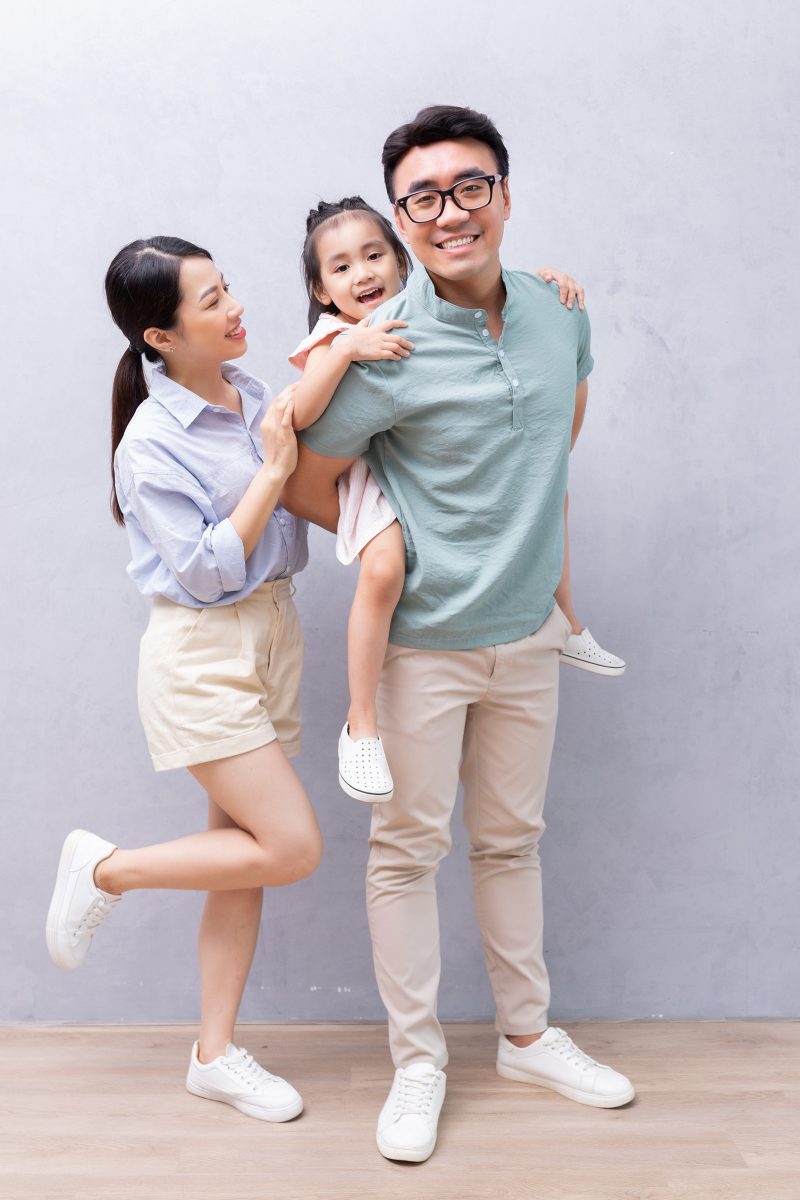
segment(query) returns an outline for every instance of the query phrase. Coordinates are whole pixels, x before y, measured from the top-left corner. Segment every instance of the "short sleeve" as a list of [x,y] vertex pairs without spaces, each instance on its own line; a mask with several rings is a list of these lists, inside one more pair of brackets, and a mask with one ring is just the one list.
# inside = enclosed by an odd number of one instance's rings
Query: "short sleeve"
[[320,317],[314,328],[299,344],[288,358],[289,364],[304,370],[310,351],[323,342],[333,336],[348,331],[352,326],[330,314],[324,313]]
[[577,357],[577,380],[578,384],[588,377],[594,366],[594,362],[591,352],[591,334],[589,318],[586,312],[578,310],[580,322]]
[[395,402],[389,384],[376,361],[354,363],[349,367],[328,408],[314,424],[298,435],[310,450],[327,457],[350,457],[363,454],[368,448],[372,437],[376,434],[390,429],[396,422]]

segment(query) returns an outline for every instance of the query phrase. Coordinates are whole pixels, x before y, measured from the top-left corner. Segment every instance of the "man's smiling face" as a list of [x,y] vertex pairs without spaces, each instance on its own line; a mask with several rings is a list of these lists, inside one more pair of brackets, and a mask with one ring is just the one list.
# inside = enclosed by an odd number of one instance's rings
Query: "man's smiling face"
[[[423,223],[413,223],[403,210],[395,207],[395,219],[398,229],[416,257],[434,279],[438,277],[451,283],[493,286],[500,274],[499,248],[503,237],[504,225],[510,214],[510,197],[506,180],[494,187],[490,204],[480,209],[464,212],[449,197],[439,218]],[[468,138],[414,147],[400,161],[394,171],[394,191],[397,198],[427,188],[447,189],[466,177],[498,174],[498,165],[491,149],[485,143]]]

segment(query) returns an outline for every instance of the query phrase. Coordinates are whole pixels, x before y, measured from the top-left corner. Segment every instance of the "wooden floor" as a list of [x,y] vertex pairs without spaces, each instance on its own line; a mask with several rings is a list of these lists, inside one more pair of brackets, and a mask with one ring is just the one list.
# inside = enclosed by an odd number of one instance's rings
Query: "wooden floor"
[[534,1087],[501,1080],[493,1069],[495,1037],[488,1025],[455,1025],[447,1030],[451,1059],[437,1150],[427,1165],[393,1164],[381,1159],[374,1142],[375,1121],[392,1077],[383,1028],[374,1026],[243,1026],[239,1040],[274,1072],[287,1075],[305,1096],[305,1113],[293,1123],[272,1125],[245,1117],[229,1107],[190,1096],[182,1087],[193,1030],[183,1027],[0,1028],[0,1196],[5,1200],[139,1200],[400,1200],[800,1200],[800,1022],[691,1022],[570,1025],[569,1031],[587,1051],[631,1075],[639,1097],[624,1110],[595,1110]]

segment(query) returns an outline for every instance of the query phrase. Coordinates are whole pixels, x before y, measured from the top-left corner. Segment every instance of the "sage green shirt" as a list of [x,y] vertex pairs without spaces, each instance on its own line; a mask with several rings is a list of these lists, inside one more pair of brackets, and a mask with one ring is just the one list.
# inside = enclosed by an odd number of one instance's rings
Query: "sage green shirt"
[[312,451],[331,457],[363,455],[402,525],[406,548],[406,582],[391,625],[390,641],[406,646],[445,649],[474,648],[512,641],[535,632],[549,615],[562,568],[564,527],[563,510],[576,385],[593,369],[587,313],[561,305],[556,287],[524,272],[502,271],[506,295],[500,343],[488,332],[486,311],[457,307],[438,298],[428,274],[418,266],[404,291],[381,306],[370,322],[397,319],[409,323],[403,332],[416,346],[408,359],[352,364],[324,415],[300,436]]

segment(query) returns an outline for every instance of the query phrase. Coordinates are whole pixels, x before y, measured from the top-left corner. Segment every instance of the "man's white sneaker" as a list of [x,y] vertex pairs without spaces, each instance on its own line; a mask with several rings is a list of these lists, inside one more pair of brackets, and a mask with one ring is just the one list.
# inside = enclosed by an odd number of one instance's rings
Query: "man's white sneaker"
[[64,970],[74,969],[84,962],[97,927],[109,914],[122,897],[102,891],[94,883],[94,872],[98,863],[107,858],[117,847],[86,830],[73,830],[66,839],[61,852],[54,891],[47,916],[46,933],[48,951],[55,965]]
[[421,1063],[397,1070],[389,1095],[379,1117],[377,1129],[377,1146],[382,1155],[391,1160],[422,1162],[429,1158],[436,1145],[438,1119],[445,1096],[446,1076],[430,1064]]
[[564,651],[560,654],[561,661],[569,665],[598,674],[613,676],[620,676],[624,673],[626,665],[624,660],[603,649],[596,641],[588,629],[584,628],[580,634],[571,634],[568,638]]
[[497,1070],[502,1077],[552,1089],[569,1098],[594,1107],[611,1108],[626,1104],[634,1098],[635,1090],[629,1079],[605,1065],[598,1063],[582,1051],[562,1029],[550,1026],[537,1041],[527,1047],[519,1048],[502,1035],[499,1040]]
[[340,787],[352,798],[371,803],[389,801],[393,795],[393,781],[380,737],[352,740],[346,723],[340,735],[338,751]]
[[197,1096],[229,1104],[250,1117],[273,1122],[285,1122],[297,1116],[304,1110],[302,1098],[292,1085],[282,1078],[272,1075],[259,1065],[245,1049],[228,1044],[225,1055],[217,1057],[205,1065],[198,1060],[198,1043],[194,1043],[186,1083],[187,1090]]

